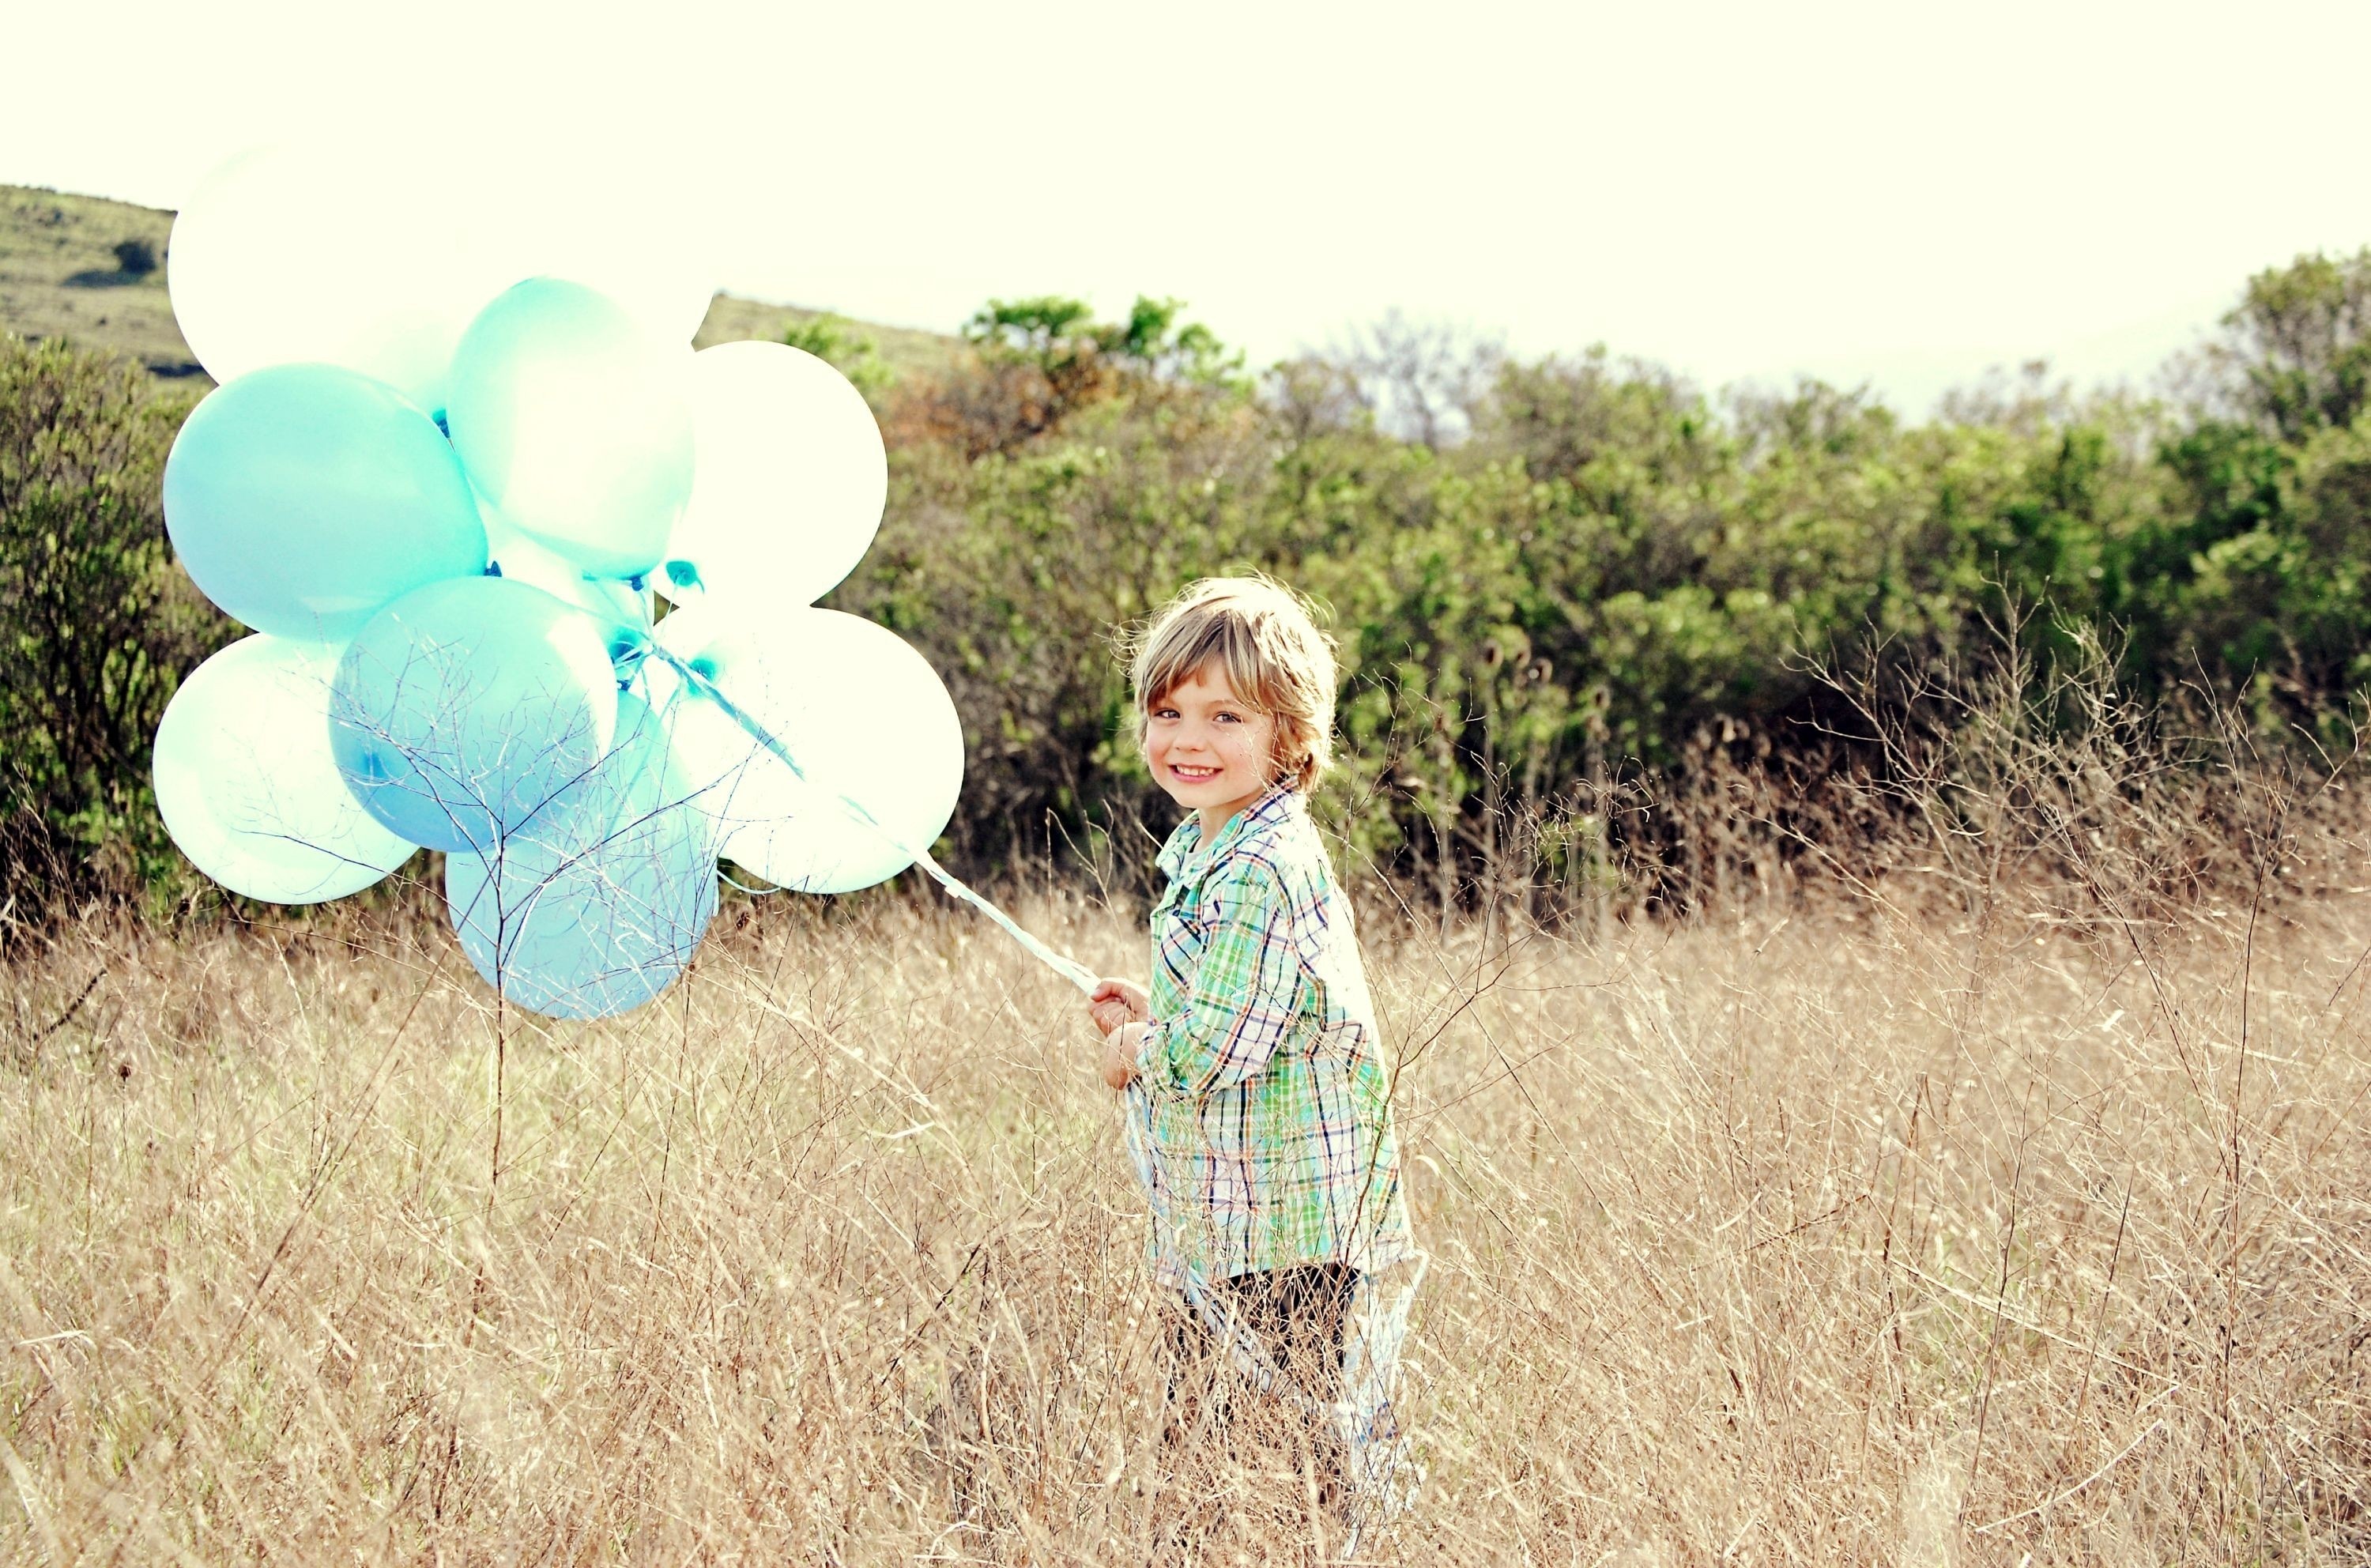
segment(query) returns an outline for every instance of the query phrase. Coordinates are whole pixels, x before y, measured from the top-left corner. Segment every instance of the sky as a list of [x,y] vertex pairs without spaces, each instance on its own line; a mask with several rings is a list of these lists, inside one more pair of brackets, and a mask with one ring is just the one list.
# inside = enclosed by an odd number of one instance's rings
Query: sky
[[[372,130],[453,165],[498,157],[506,141],[632,146],[688,211],[712,213],[715,282],[733,293],[949,332],[989,298],[1067,293],[1116,317],[1139,294],[1173,297],[1255,365],[1341,342],[1393,308],[1535,356],[1605,346],[1670,366],[1702,384],[1864,383],[1914,417],[1945,388],[2039,358],[2078,384],[2149,381],[2165,358],[2211,329],[2250,274],[2303,253],[2371,245],[2371,164],[2362,157],[2360,62],[2371,55],[2371,6],[2262,0],[2256,4],[1747,5],[1265,4],[811,6],[685,0],[642,9],[563,6],[129,0],[101,7],[14,7],[0,23],[10,83],[0,101],[0,179],[172,207],[215,164],[253,143]],[[666,222],[665,203],[620,168],[625,195]]]

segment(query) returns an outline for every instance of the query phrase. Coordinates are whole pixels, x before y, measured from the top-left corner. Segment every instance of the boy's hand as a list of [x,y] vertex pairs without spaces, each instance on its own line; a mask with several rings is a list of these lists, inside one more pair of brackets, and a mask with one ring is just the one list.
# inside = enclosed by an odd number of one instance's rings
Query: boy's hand
[[1106,1086],[1116,1091],[1126,1089],[1136,1076],[1135,1057],[1148,1026],[1139,1021],[1125,1022],[1106,1035],[1102,1065],[1102,1075]]
[[1131,1021],[1150,1021],[1149,997],[1144,988],[1121,979],[1106,978],[1098,982],[1089,999],[1092,1016],[1100,1032],[1107,1038],[1122,1024]]

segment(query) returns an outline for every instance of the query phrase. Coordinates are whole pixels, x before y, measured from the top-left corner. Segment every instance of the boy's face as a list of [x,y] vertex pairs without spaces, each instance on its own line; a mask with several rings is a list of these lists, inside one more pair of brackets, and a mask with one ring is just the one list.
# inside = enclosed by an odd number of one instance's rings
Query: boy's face
[[1148,706],[1145,744],[1148,762],[1158,784],[1182,805],[1198,812],[1206,837],[1265,792],[1273,779],[1276,729],[1273,718],[1240,701],[1220,667],[1210,663]]

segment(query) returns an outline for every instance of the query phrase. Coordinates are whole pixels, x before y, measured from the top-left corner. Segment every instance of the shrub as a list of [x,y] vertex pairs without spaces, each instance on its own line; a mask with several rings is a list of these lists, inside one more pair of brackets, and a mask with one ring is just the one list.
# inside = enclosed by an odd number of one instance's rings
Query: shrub
[[780,340],[826,361],[843,375],[869,402],[878,398],[894,382],[895,374],[880,356],[877,339],[853,331],[845,318],[826,312],[791,325]]
[[180,674],[237,631],[202,597],[172,559],[162,524],[161,465],[189,404],[156,392],[135,364],[56,341],[35,343],[0,335],[0,753],[9,759],[0,836],[6,868],[0,896],[29,906],[64,894],[131,890],[175,864],[155,813],[146,769],[154,729]]
[[[2354,688],[2371,675],[2371,564],[2360,559],[2371,488],[2361,432],[2333,424],[2355,381],[2351,284],[2310,267],[2302,281],[2261,277],[2208,361],[2226,380],[2215,400],[2179,409],[2025,386],[1971,390],[1934,422],[1910,427],[1868,396],[1815,384],[1712,401],[1656,366],[1588,355],[1498,363],[1460,443],[1400,440],[1382,432],[1355,365],[1305,358],[1274,368],[1256,404],[1195,377],[1126,376],[1125,336],[1070,300],[994,302],[973,323],[986,372],[922,395],[960,416],[893,442],[894,496],[883,539],[839,602],[896,625],[948,674],[969,727],[973,768],[952,833],[972,871],[990,871],[1067,837],[1088,847],[1173,814],[1129,755],[1108,633],[1197,574],[1259,567],[1327,602],[1342,645],[1341,767],[1323,804],[1361,856],[1441,895],[1533,869],[1509,862],[1507,827],[1674,868],[1664,886],[1681,899],[1700,859],[1685,810],[1640,808],[1639,786],[1667,803],[1745,768],[1811,813],[1840,767],[1883,767],[1882,725],[1945,721],[1929,672],[2017,667],[2047,714],[2061,674],[2119,649],[2119,679],[2144,703],[2192,682],[2250,696],[2268,735],[2302,720],[2342,739]],[[2312,328],[2268,332],[2266,310],[2303,295]],[[2309,405],[2324,416],[2284,437],[2284,409]]]
[[[1374,365],[1312,356],[1271,367],[1259,392],[1207,329],[1179,323],[1177,302],[1142,299],[1117,323],[1062,296],[990,302],[969,323],[970,363],[942,382],[901,381],[883,411],[893,487],[879,542],[830,602],[907,635],[946,677],[966,726],[968,776],[949,834],[965,874],[994,876],[1074,847],[1105,876],[1144,875],[1143,836],[1174,816],[1133,755],[1112,634],[1195,576],[1261,568],[1318,596],[1342,645],[1339,767],[1320,801],[1359,860],[1449,901],[1538,877],[1586,886],[1608,865],[1654,866],[1658,888],[1683,902],[1706,868],[1704,790],[1750,787],[1810,823],[1845,774],[1895,767],[1879,738],[1900,725],[1951,725],[1933,672],[2021,671],[2044,724],[2076,722],[2061,677],[2116,650],[2118,691],[2145,706],[2190,686],[2241,697],[2270,749],[2346,744],[2371,665],[2371,420],[2363,398],[2371,255],[2262,273],[2204,355],[2205,395],[2186,407],[2074,398],[2041,379],[1971,389],[1914,427],[1865,394],[1814,384],[1712,399],[1656,366],[1585,355],[1428,363],[1455,341],[1400,327],[1385,373],[1458,416],[1404,440],[1382,416]],[[0,385],[0,634],[9,639],[0,734],[17,772],[9,802],[12,889],[44,846],[87,877],[133,879],[170,864],[145,801],[147,740],[175,675],[231,633],[169,564],[156,513],[156,474],[178,406],[148,400],[133,371],[60,348],[10,343]],[[790,339],[847,367],[869,351],[827,317]]]

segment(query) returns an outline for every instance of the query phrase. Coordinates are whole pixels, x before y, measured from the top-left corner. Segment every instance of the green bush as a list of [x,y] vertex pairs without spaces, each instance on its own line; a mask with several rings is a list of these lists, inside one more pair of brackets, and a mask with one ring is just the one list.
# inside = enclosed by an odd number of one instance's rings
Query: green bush
[[825,312],[792,325],[780,340],[826,361],[843,375],[869,401],[880,396],[894,382],[894,374],[880,355],[876,338],[853,331],[845,318]]
[[[1498,852],[1509,822],[1568,836],[1625,779],[1649,778],[1668,797],[1720,752],[1807,790],[1868,732],[1869,693],[1912,709],[1933,700],[1922,672],[2014,663],[2040,684],[2102,642],[2124,650],[2122,677],[2142,695],[2196,678],[2259,696],[2268,726],[2343,713],[2371,659],[2365,438],[2338,424],[2363,347],[2348,305],[2367,263],[2307,260],[2306,287],[2259,277],[2215,349],[2213,398],[2194,409],[1980,389],[1913,428],[1866,398],[1817,384],[1714,404],[1660,370],[1590,354],[1502,363],[1464,444],[1440,450],[1379,434],[1340,368],[1307,360],[1276,367],[1266,395],[1116,372],[1098,346],[1117,335],[1070,301],[985,311],[976,326],[1049,386],[1074,388],[970,447],[900,443],[885,538],[836,602],[896,625],[949,673],[970,731],[972,772],[954,830],[962,859],[983,871],[1067,840],[1090,847],[1171,818],[1126,745],[1126,697],[1110,635],[1197,574],[1259,567],[1324,600],[1343,644],[1342,767],[1324,803],[1360,853],[1433,889],[1453,890]],[[1682,826],[1632,811],[1621,830],[1652,847]],[[2307,312],[2307,328],[2266,323],[2273,309]]]
[[[1683,800],[1711,779],[1755,776],[1768,808],[1815,820],[1825,779],[1885,765],[1879,730],[1949,728],[1933,672],[2017,671],[2046,722],[2060,673],[2117,651],[2116,676],[2139,704],[2191,683],[2245,698],[2265,738],[2343,730],[2371,670],[2371,437],[2364,397],[2371,252],[2261,273],[2201,358],[2205,378],[2189,404],[2073,399],[2035,379],[1957,395],[1938,419],[1911,426],[1868,397],[1816,384],[1713,400],[1655,366],[1587,354],[1490,362],[1487,385],[1461,406],[1464,440],[1404,441],[1380,429],[1359,364],[1313,356],[1277,366],[1258,381],[1173,301],[1140,300],[1121,323],[1058,296],[989,304],[971,322],[972,358],[951,377],[885,398],[893,487],[880,540],[830,602],[898,630],[944,674],[966,723],[969,763],[950,858],[975,877],[1078,854],[1107,878],[1141,877],[1173,813],[1135,758],[1115,635],[1195,576],[1260,568],[1323,601],[1342,650],[1339,767],[1319,803],[1359,859],[1447,900],[1479,877],[1590,884],[1615,855],[1660,860],[1678,898],[1705,862]],[[130,884],[171,866],[145,794],[147,738],[177,676],[232,633],[170,564],[157,517],[157,468],[182,406],[146,395],[135,371],[60,347],[9,341],[0,373],[0,627],[11,653],[0,693],[0,743],[17,761],[8,821],[11,892],[27,891],[33,848],[72,864],[43,885]],[[853,363],[863,349],[829,319],[812,324],[807,346]]]
[[180,675],[235,633],[172,562],[163,526],[159,490],[163,460],[189,404],[156,393],[135,364],[54,341],[35,343],[0,336],[0,755],[6,755],[5,896],[24,905],[102,889],[127,891],[172,873],[178,863],[155,816],[147,759],[156,724]]

